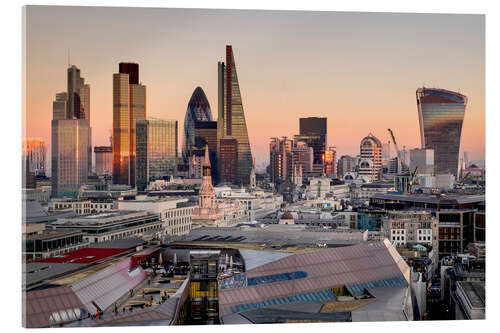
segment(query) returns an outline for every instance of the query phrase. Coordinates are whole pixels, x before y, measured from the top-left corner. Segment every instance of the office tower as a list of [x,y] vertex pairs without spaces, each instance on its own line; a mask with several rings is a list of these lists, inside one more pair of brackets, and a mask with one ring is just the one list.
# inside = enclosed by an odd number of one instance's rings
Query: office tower
[[36,178],[35,174],[31,169],[30,161],[27,155],[23,155],[22,158],[22,172],[23,176],[22,183],[22,188],[25,189],[31,189],[36,188]]
[[334,147],[328,147],[325,151],[323,160],[324,168],[325,175],[329,177],[336,177],[337,175],[336,153],[336,148]]
[[[63,118],[57,117],[57,119],[86,119],[89,124],[88,144],[87,147],[89,159],[88,160],[88,173],[90,173],[92,169],[92,155],[91,138],[90,115],[90,84],[85,84],[85,80],[81,75],[80,69],[73,65],[67,69],[67,98],[66,117]],[[56,115],[54,109],[54,117]],[[52,118],[56,120],[56,117]],[[57,95],[56,100],[57,102]]]
[[218,137],[217,129],[218,123],[215,121],[203,121],[199,122],[195,122],[194,135],[195,133],[195,147],[204,149],[204,145],[208,145],[210,161],[211,165],[212,179],[216,180],[218,174],[217,151],[217,135]]
[[401,161],[398,156],[393,158],[390,158],[387,163],[387,173],[390,174],[394,175],[402,173],[403,170]]
[[226,64],[218,63],[219,85],[218,83],[219,91],[218,102],[224,101],[223,109],[219,103],[218,135],[220,140],[226,138],[232,138],[236,140],[237,154],[236,169],[237,175],[236,179],[238,183],[245,184],[249,183],[252,166],[252,157],[246,123],[242,101],[232,47],[231,45],[226,45]]
[[386,159],[390,158],[391,152],[390,153],[390,148],[391,144],[390,141],[386,143],[383,143],[382,146],[382,159]]
[[[196,147],[193,147],[190,158],[188,163],[189,169],[189,178],[200,179],[202,178],[203,174],[203,170],[202,168],[205,161],[205,149],[200,148]],[[206,148],[206,143],[205,146]]]
[[410,150],[410,161],[409,168],[412,173],[416,168],[418,174],[423,174],[431,176],[435,175],[434,174],[434,151],[431,149],[420,149],[419,148]]
[[137,120],[136,131],[136,185],[138,190],[144,190],[150,182],[159,179],[163,179],[168,176],[173,176],[176,170],[178,126],[177,120],[164,120],[152,118],[142,119]]
[[68,116],[68,110],[67,112],[68,104],[68,95],[66,92],[56,93],[56,98],[53,102],[53,120],[65,119],[69,119]]
[[292,164],[294,167],[300,165],[302,172],[312,172],[313,168],[314,153],[313,148],[308,146],[305,142],[299,142],[295,142],[291,150],[292,154]]
[[29,171],[33,173],[36,176],[45,176],[46,164],[46,146],[44,141],[40,138],[23,138],[23,156],[28,160],[29,164]]
[[382,144],[382,155],[381,153],[382,165],[385,167],[387,167],[389,159],[391,158],[391,153],[390,149],[391,145],[390,141],[387,142]]
[[224,91],[225,75],[225,67],[224,62],[218,62],[218,107],[217,130],[217,158],[219,158],[218,153],[219,155],[219,147],[220,141],[226,134],[225,123],[224,119],[225,115],[225,101],[224,97],[225,95]]
[[326,149],[327,133],[327,118],[310,117],[306,118],[299,118],[299,133],[301,134],[295,136],[294,141],[302,141],[306,142],[308,146],[313,148],[314,152],[314,159],[313,164],[322,164],[323,162],[322,158],[324,153]]
[[90,85],[85,83],[84,78],[80,78],[80,104],[81,102],[80,109],[80,114],[82,118],[87,120],[89,124],[89,132],[88,155],[89,156],[88,163],[88,172],[91,173],[92,169],[92,130],[90,126],[91,122],[90,117],[91,113],[90,104]]
[[219,172],[219,179],[220,183],[235,184],[237,181],[237,171],[238,149],[238,145],[237,140],[232,137],[227,136],[219,140],[219,163],[220,167]]
[[436,175],[449,173],[457,176],[458,162],[462,127],[467,101],[467,97],[459,93],[443,89],[427,88],[417,88],[416,94],[421,140],[421,148],[434,149],[434,171]]
[[358,158],[346,155],[342,155],[338,161],[338,166],[337,170],[339,178],[343,178],[346,173],[350,172],[354,172],[358,163]]
[[82,109],[81,102],[81,84],[82,82],[80,74],[80,69],[73,65],[67,69],[67,92],[68,94],[67,119],[71,119],[75,118],[80,119],[85,118],[81,113]]
[[95,171],[97,175],[102,175],[106,174],[111,175],[112,173],[113,159],[112,146],[94,146],[95,162]]
[[195,144],[195,123],[197,122],[212,121],[212,115],[210,105],[204,92],[201,87],[196,87],[188,103],[184,123],[183,147],[182,154],[186,163],[189,159],[191,151]]
[[380,179],[381,169],[381,155],[382,145],[379,139],[378,139],[370,133],[370,134],[361,140],[360,147],[360,158],[358,164],[358,173],[361,178],[368,182],[376,181]]
[[285,137],[280,138],[271,138],[270,145],[270,174],[271,182],[276,184],[290,179],[293,175],[293,158],[292,151],[293,141]]
[[132,63],[119,63],[119,73],[113,74],[113,183],[129,185],[135,188],[136,131],[136,121],[146,119],[146,87],[139,82],[139,68],[138,64]]
[[76,197],[81,185],[87,183],[88,167],[88,145],[89,125],[87,120],[83,119],[66,119],[62,120],[52,120],[52,196],[55,197],[61,197],[65,196]]

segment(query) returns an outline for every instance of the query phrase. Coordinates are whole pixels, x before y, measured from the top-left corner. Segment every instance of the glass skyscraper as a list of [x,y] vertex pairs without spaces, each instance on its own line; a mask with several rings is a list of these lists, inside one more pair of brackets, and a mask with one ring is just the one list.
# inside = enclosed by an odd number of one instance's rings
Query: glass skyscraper
[[434,170],[436,175],[449,173],[457,176],[460,145],[462,127],[467,101],[467,97],[459,93],[442,89],[428,88],[417,88],[416,95],[422,148],[434,150]]
[[76,66],[72,65],[67,70],[67,92],[58,93],[53,104],[52,137],[51,146],[52,196],[56,197],[67,196],[75,197],[81,185],[86,183],[91,169],[92,161],[90,117],[90,85],[85,83],[84,79],[81,75],[81,71]]
[[[248,184],[250,180],[250,174],[253,166],[252,157],[242,100],[233,52],[231,45],[226,45],[226,64],[218,62],[219,92],[219,103],[223,102],[224,109],[219,105],[218,133],[219,141],[219,155],[221,155],[220,141],[225,138],[231,138],[235,140],[237,145],[236,164],[237,183]],[[220,163],[231,164],[226,161],[222,162],[222,156],[220,156]],[[222,166],[221,168],[221,179],[222,177]],[[232,144],[228,146],[234,146],[234,142]],[[227,144],[230,141],[225,140]]]
[[294,136],[294,140],[297,142],[301,141],[306,142],[308,146],[313,148],[314,152],[314,159],[313,164],[322,165],[323,163],[323,157],[326,149],[327,133],[327,118],[311,117],[305,118],[299,118],[299,130],[300,134]]
[[136,129],[136,185],[138,190],[144,190],[147,186],[149,182],[153,180],[162,179],[167,176],[173,176],[176,168],[177,150],[178,124],[177,120],[164,120],[152,118],[145,120],[137,120]]
[[87,183],[88,167],[88,156],[89,128],[88,121],[84,119],[66,119],[62,120],[52,120],[52,174],[51,178],[52,182],[52,197],[61,197],[65,196],[76,197],[81,185]]
[[209,102],[202,88],[200,87],[196,87],[189,101],[185,117],[184,124],[183,147],[182,153],[184,161],[188,161],[191,154],[191,151],[195,145],[195,123],[198,122],[212,121],[212,115]]
[[139,71],[138,64],[132,63],[119,63],[119,73],[113,74],[113,155],[113,183],[118,184],[129,185],[135,188],[135,177],[136,137],[136,120],[146,119],[146,87],[139,83]]

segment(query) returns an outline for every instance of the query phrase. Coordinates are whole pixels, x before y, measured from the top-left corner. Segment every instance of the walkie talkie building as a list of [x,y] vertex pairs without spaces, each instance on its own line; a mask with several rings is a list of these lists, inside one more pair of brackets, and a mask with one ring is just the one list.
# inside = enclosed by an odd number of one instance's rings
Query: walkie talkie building
[[442,89],[428,88],[418,88],[416,93],[422,148],[434,150],[434,168],[435,174],[444,174],[449,173],[457,176],[460,145],[462,127],[467,101],[467,97],[459,93]]

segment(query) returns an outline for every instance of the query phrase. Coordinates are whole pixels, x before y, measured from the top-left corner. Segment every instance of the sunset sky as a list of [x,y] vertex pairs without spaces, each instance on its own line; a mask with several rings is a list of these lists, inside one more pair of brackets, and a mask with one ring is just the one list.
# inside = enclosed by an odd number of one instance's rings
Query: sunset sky
[[147,116],[179,120],[179,145],[182,141],[183,122],[188,101],[195,88],[201,86],[209,99],[213,116],[217,119],[217,61],[224,61],[226,44],[232,44],[233,48],[252,151],[259,164],[268,159],[269,138],[275,136],[292,136],[298,133],[299,117],[316,116],[328,118],[328,146],[336,146],[338,155],[359,155],[359,142],[370,132],[384,142],[390,141],[387,128],[394,131],[400,147],[416,148],[420,143],[415,91],[419,86],[436,87],[462,92],[469,98],[462,133],[461,150],[469,152],[470,160],[483,160],[485,153],[485,74],[484,15],[404,14],[274,11],[213,10],[128,8],[29,6],[26,18],[26,137],[43,137],[50,149],[52,103],[56,93],[65,91],[69,48],[71,63],[81,69],[82,75],[91,86],[91,123],[94,145],[108,145],[112,126],[112,75],[118,71],[118,62],[139,62],[141,82],[147,86]]

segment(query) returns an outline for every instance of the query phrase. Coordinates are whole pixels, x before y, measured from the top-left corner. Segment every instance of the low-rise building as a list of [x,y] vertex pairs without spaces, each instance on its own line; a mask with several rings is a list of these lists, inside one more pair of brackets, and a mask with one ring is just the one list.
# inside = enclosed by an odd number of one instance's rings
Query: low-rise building
[[163,224],[158,215],[143,211],[134,211],[114,210],[116,211],[64,218],[59,218],[54,222],[47,225],[47,230],[58,230],[79,231],[83,233],[83,240],[90,243],[97,243],[111,240],[134,237],[145,237],[146,234],[157,233],[159,237],[163,232]]
[[409,243],[413,243],[429,245],[438,252],[438,248],[439,244],[438,239],[439,230],[438,221],[436,217],[432,215],[430,211],[420,211],[415,210],[411,211],[388,211],[387,216],[382,218],[383,224],[383,234],[397,247],[401,247],[405,246]]
[[23,252],[22,254],[24,263],[59,255],[82,248],[88,245],[88,242],[84,240],[82,231],[49,230],[45,230],[44,224],[35,224],[33,225],[27,225],[23,232]]
[[111,198],[107,199],[95,200],[77,200],[70,198],[55,198],[50,201],[48,206],[49,210],[54,212],[61,211],[72,211],[79,215],[86,215],[95,213],[99,213],[111,211],[117,209],[117,201]]
[[314,198],[325,198],[330,192],[330,185],[331,179],[326,177],[315,177],[309,179],[308,191],[309,191],[313,199]]
[[463,254],[455,256],[442,258],[441,263],[441,301],[448,309],[448,319],[484,319],[484,306],[485,294],[484,290],[485,276],[485,260],[476,258],[470,255]]
[[384,194],[394,188],[393,183],[389,182],[383,182],[379,182],[365,183],[359,184],[353,183],[353,186],[351,188],[350,196],[352,200],[360,200],[369,199],[377,194]]
[[135,200],[122,200],[118,202],[118,209],[126,211],[133,210],[143,210],[158,216],[163,225],[163,234],[168,235],[180,235],[187,234],[192,228],[192,217],[196,204],[187,198],[171,197],[173,198],[159,198],[157,197],[149,198],[142,197]]

